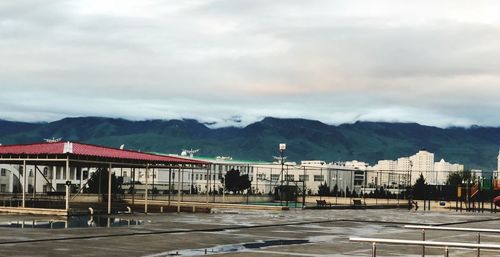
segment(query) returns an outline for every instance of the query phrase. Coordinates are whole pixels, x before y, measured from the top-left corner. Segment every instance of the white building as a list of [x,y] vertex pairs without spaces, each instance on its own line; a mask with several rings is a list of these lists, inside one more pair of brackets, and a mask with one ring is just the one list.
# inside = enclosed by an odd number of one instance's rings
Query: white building
[[[351,193],[353,189],[360,192],[367,164],[362,162],[354,161],[346,163],[348,165],[328,164],[324,161],[317,160],[309,161],[302,161],[299,166],[292,162],[284,163],[282,172],[282,165],[278,163],[249,162],[226,159],[226,160],[219,159],[195,158],[202,160],[212,162],[210,170],[184,170],[180,172],[177,170],[167,170],[163,169],[151,171],[149,175],[149,184],[157,188],[160,194],[168,194],[169,184],[175,193],[178,188],[187,193],[193,190],[200,193],[206,193],[208,187],[212,191],[220,192],[224,186],[221,180],[229,170],[234,169],[239,170],[241,174],[248,174],[251,181],[252,192],[259,194],[265,194],[274,193],[274,188],[281,185],[296,185],[301,192],[305,187],[307,193],[317,194],[320,184],[326,184],[332,191],[336,184],[339,191],[344,191],[348,188]],[[145,178],[145,170],[136,170],[134,180],[142,184],[136,185],[136,189],[139,193],[144,190]],[[133,181],[131,171],[123,171],[124,181],[129,183]]]
[[448,178],[448,174],[451,172],[464,171],[464,165],[460,164],[452,164],[442,160],[439,162],[434,163],[434,154],[424,150],[422,150],[412,156],[399,158],[395,161],[391,160],[380,160],[376,165],[368,168],[369,172],[367,176],[367,183],[371,186],[394,186],[398,184],[414,184],[421,174],[422,174],[428,184],[440,185],[445,184]]
[[434,168],[434,154],[427,151],[427,150],[423,149],[414,155],[409,157],[411,162],[411,175],[410,173],[411,184],[414,184],[421,174],[422,174],[426,181],[430,181],[426,178],[431,178],[435,175],[433,174]]
[[393,186],[400,183],[400,177],[398,177],[397,168],[398,161],[388,160],[380,160],[377,164],[372,167],[367,168],[370,172],[367,175],[367,182],[370,187],[378,186],[382,186],[386,187],[389,186]]
[[399,174],[400,180],[404,182],[401,182],[406,185],[409,184],[410,181],[409,181],[412,168],[412,164],[410,158],[408,157],[401,157],[397,159],[397,165],[396,169]]
[[426,181],[431,184],[439,185],[443,185],[446,184],[449,174],[453,172],[459,172],[464,171],[464,165],[460,164],[452,164],[448,162],[447,162],[443,159],[439,160],[441,161],[435,163],[434,166],[434,176],[433,176],[426,178]]
[[[42,193],[54,191],[64,192],[65,190],[66,181],[70,181],[78,191],[85,184],[90,177],[90,173],[96,170],[92,170],[77,168],[72,168],[69,170],[68,177],[63,167],[56,167],[38,166],[26,165],[27,173],[27,186],[25,190],[30,193],[33,191],[36,180],[36,184],[35,193]],[[19,165],[0,165],[0,192],[8,192],[21,191],[24,182],[23,175],[23,167]]]

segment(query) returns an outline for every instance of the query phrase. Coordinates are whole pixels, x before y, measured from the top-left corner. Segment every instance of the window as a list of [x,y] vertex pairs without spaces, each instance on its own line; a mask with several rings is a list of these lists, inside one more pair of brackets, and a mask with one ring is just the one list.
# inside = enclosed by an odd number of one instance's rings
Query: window
[[49,175],[48,174],[48,167],[45,167],[43,170],[44,177],[45,176]]
[[271,181],[278,181],[280,176],[280,174],[271,174]]
[[127,177],[128,175],[127,171],[124,171],[123,173],[123,177]]
[[6,170],[5,169],[1,169],[1,174],[0,175],[2,176],[6,176]]
[[294,175],[286,175],[285,178],[286,181],[294,181]]
[[89,174],[88,170],[84,170],[83,173],[83,177],[84,181],[86,179],[88,179],[89,175]]
[[4,193],[5,191],[6,193],[6,184],[1,184],[0,187],[0,192]]
[[314,175],[314,181],[324,181],[324,175]]
[[299,180],[302,181],[309,181],[309,175],[299,175]]

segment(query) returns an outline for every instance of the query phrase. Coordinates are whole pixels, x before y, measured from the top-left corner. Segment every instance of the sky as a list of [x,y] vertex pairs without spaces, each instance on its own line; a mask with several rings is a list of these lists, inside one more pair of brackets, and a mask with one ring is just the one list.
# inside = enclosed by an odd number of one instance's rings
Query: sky
[[0,119],[23,121],[52,121],[67,117],[92,116],[117,117],[135,120],[193,118],[219,126],[242,126],[269,116],[273,117],[314,119],[330,124],[349,123],[359,121],[415,122],[441,127],[479,125],[500,127],[500,1],[433,1],[287,0],[184,0],[180,1],[158,0],[72,0],[17,0],[0,2]]

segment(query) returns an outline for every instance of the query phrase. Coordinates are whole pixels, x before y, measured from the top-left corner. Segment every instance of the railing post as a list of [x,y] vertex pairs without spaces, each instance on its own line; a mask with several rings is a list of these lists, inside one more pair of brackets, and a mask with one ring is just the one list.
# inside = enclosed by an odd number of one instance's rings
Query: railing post
[[372,244],[372,257],[376,257],[376,244],[374,241]]
[[[479,245],[481,241],[481,237],[480,232],[478,232],[477,237],[477,242]],[[480,257],[480,249],[478,246],[477,251],[477,257]]]
[[[425,235],[425,229],[422,229],[422,241],[425,241],[426,240]],[[425,247],[426,246],[422,245],[422,257],[426,256],[425,255]]]
[[449,257],[449,253],[448,246],[445,246],[444,255],[444,257]]

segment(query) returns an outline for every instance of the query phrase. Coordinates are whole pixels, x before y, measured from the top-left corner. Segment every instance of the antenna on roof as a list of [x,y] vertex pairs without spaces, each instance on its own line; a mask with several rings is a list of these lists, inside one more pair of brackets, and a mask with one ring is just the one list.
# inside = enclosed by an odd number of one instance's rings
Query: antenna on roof
[[50,143],[56,143],[61,141],[63,139],[61,138],[57,138],[53,137],[52,139],[44,139],[45,142]]
[[[277,163],[281,163],[282,157],[277,156],[273,156],[273,158]],[[283,158],[283,161],[287,159],[287,158],[285,155]]]
[[200,151],[200,149],[193,150],[193,149],[188,150],[184,149],[181,154],[181,156],[185,156],[189,155],[191,159],[192,157],[193,159],[194,154]]

